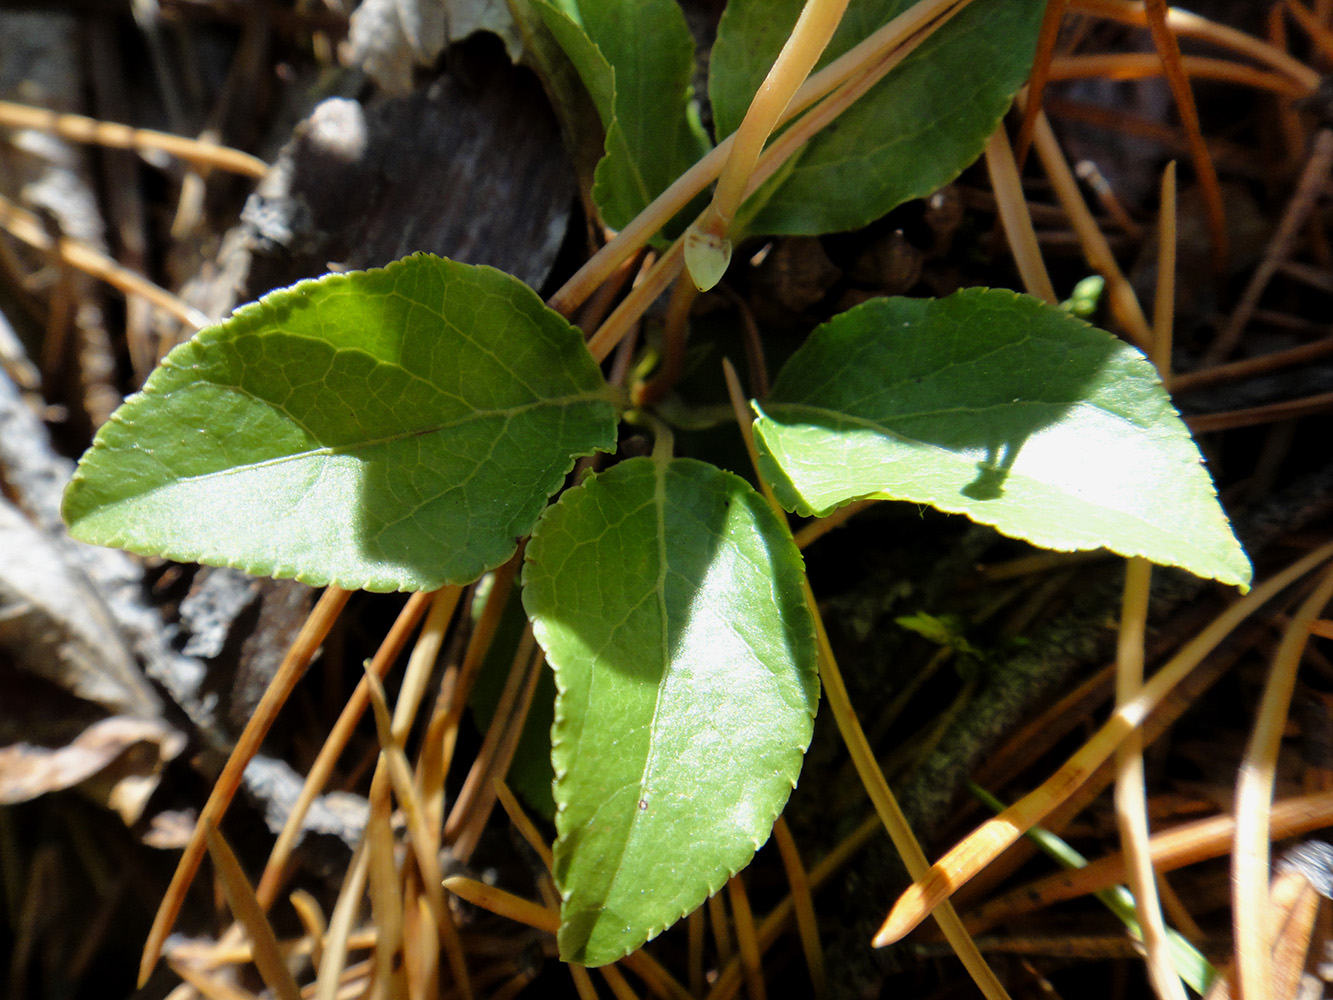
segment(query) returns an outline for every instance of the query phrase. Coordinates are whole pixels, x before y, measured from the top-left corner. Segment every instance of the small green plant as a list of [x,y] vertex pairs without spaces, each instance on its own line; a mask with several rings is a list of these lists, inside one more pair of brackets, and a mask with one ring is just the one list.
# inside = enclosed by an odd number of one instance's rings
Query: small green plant
[[[783,517],[740,475],[673,452],[672,436],[643,386],[609,385],[599,365],[657,289],[680,276],[682,237],[702,206],[679,213],[722,168],[689,98],[694,48],[674,0],[526,0],[516,10],[558,105],[572,115],[576,78],[599,113],[606,144],[591,192],[604,222],[629,234],[547,306],[517,280],[496,271],[418,254],[378,270],[329,276],[274,292],[177,348],[99,432],[66,493],[64,512],[75,538],[128,550],[351,589],[420,591],[471,582],[510,559],[526,537],[523,603],[554,674],[555,874],[563,899],[560,950],[566,960],[597,966],[626,954],[694,908],[748,862],[770,831],[798,777],[819,698],[816,635],[801,558]],[[786,511],[815,518],[866,497],[928,503],[1054,550],[1107,548],[1244,587],[1251,575],[1191,439],[1147,359],[1115,337],[1038,300],[1004,290],[970,289],[941,300],[876,299],[825,322],[781,370],[769,395],[752,401],[760,477]],[[931,17],[894,0],[858,3],[836,28],[816,75],[786,108],[789,123],[751,168],[739,212],[702,215],[692,231],[732,245],[749,236],[823,233],[860,226],[948,181],[976,157],[1026,75],[1043,6],[1040,0],[931,3]],[[736,133],[801,10],[798,0],[733,0],[723,16],[710,65],[710,99],[718,137]],[[628,299],[587,344],[565,317],[611,264],[650,242],[662,250],[658,283]],[[565,486],[577,458],[615,450],[619,420],[654,429],[652,455],[624,460]]]

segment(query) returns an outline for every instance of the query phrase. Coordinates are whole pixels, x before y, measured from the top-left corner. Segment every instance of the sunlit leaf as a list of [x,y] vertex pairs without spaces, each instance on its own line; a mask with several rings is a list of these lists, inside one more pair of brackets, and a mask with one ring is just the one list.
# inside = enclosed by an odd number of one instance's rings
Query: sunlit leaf
[[115,412],[86,453],[65,496],[63,513],[76,539],[133,551],[345,588],[426,590],[471,580],[508,558],[579,456],[613,446],[616,416],[607,386],[577,332],[524,285],[502,272],[419,254],[381,269],[307,281],[267,296],[173,350],[138,393]]
[[971,289],[941,300],[875,299],[824,324],[785,365],[754,426],[764,472],[786,508],[819,516],[858,497],[909,500],[964,515],[1039,546],[1059,550],[1107,548],[1234,584],[1248,585],[1251,568],[1222,511],[1200,454],[1148,361],[1139,352],[1108,334],[1036,299],[1001,290]]
[[526,552],[524,602],[555,672],[558,693],[552,738],[556,804],[555,874],[563,898],[560,952],[569,961],[598,966],[630,952],[694,908],[748,862],[769,833],[798,776],[818,698],[812,621],[802,597],[802,562],[785,525],[745,481],[700,461],[639,458],[625,462],[566,493],[543,517]]
[[576,68],[596,106],[606,132],[606,154],[598,165],[593,194],[605,222],[615,228],[623,228],[707,149],[707,141],[690,108],[690,84],[694,61],[694,45],[677,0],[564,0],[558,3],[534,0],[532,4]]
[[[870,223],[904,201],[928,194],[954,178],[978,157],[1030,69],[1045,0],[974,0],[840,117],[807,144],[790,170],[759,191],[746,209],[748,232],[777,235],[816,234],[854,229]],[[729,0],[710,59],[710,95],[719,138],[737,129],[756,91],[791,31],[805,0]],[[821,67],[914,4],[915,0],[869,0],[851,4],[821,63]]]

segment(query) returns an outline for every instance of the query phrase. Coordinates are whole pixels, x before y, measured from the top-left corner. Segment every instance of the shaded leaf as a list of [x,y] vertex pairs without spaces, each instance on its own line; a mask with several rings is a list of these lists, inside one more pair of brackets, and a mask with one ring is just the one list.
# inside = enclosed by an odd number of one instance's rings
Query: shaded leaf
[[1043,547],[1064,550],[1104,547],[1234,584],[1248,585],[1251,569],[1220,507],[1197,449],[1151,366],[1138,350],[1036,299],[1001,290],[971,289],[941,300],[875,299],[822,325],[785,365],[754,426],[763,470],[785,508],[819,516],[854,499],[869,497],[925,503],[972,519]]
[[[792,167],[754,195],[745,211],[749,232],[776,235],[813,235],[862,227],[905,201],[928,194],[954,178],[978,156],[1028,74],[1044,5],[1043,0],[976,0],[942,27],[834,123],[810,141]],[[719,137],[736,131],[757,89],[786,40],[803,5],[803,0],[731,0],[723,14],[710,60],[710,96]],[[850,5],[820,64],[825,65],[911,6],[916,0],[869,0]]]
[[63,511],[75,538],[134,551],[346,588],[424,590],[470,581],[510,557],[578,456],[613,445],[616,413],[603,379],[577,332],[517,280],[494,270],[419,254],[378,270],[326,277],[271,294],[178,347],[99,432],[66,493]]
[[573,63],[588,90],[606,131],[606,154],[597,166],[593,195],[605,222],[616,229],[622,228],[706,151],[708,144],[700,126],[691,119],[690,88],[695,48],[682,12],[675,0],[581,0],[558,5],[541,0],[533,0],[532,4]]
[[632,459],[566,493],[543,517],[528,548],[523,600],[555,672],[558,693],[552,737],[557,831],[554,872],[563,897],[560,952],[567,961],[599,966],[633,950],[698,905],[746,863],[767,837],[798,776],[818,697],[812,622],[803,600],[801,559],[784,524],[742,479],[696,460]]

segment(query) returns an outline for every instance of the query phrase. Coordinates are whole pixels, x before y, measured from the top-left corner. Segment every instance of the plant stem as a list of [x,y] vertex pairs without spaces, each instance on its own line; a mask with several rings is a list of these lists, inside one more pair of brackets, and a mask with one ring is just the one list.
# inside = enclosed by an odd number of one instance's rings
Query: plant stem
[[[1134,898],[1140,932],[1146,952],[1150,982],[1160,1000],[1185,1000],[1184,989],[1172,962],[1169,936],[1163,919],[1150,852],[1144,771],[1142,732],[1137,729],[1128,735],[1116,752],[1115,814],[1124,852],[1129,885]],[[1152,564],[1140,556],[1127,560],[1117,652],[1116,702],[1118,708],[1138,697],[1143,685],[1144,643]]]
[[[763,153],[749,179],[750,191],[759,186],[818,131],[827,126],[920,45],[927,37],[965,7],[972,0],[926,0],[894,20],[808,81],[788,110],[792,115],[817,100],[826,81],[834,81],[833,93],[791,127]],[[589,351],[600,363],[648,307],[677,276],[684,264],[684,239],[679,239],[668,249],[587,343]],[[725,147],[725,142],[703,159],[586,264],[547,304],[566,315],[565,306],[572,311],[596,286],[595,276],[604,276],[637,248],[629,243],[617,248],[616,243],[637,226],[643,241],[681,208],[709,179],[690,189],[678,205],[673,201],[653,228],[645,230],[639,223],[681,183]],[[804,100],[807,89],[813,89],[809,101]],[[920,9],[927,8],[929,18]]]
[[[568,317],[620,264],[640,249],[662,226],[688,204],[690,200],[718,176],[736,137],[730,135],[686,171],[570,278],[547,302],[551,308]],[[859,75],[877,72],[883,58],[920,31],[928,34],[944,21],[935,21],[943,15],[956,13],[972,0],[922,0],[890,21],[852,49],[809,78],[798,91],[778,120],[780,126]]]
[[686,250],[688,267],[695,283],[702,291],[711,288],[724,272],[731,253],[730,232],[735,215],[745,197],[749,180],[765,144],[832,37],[845,11],[848,0],[807,0],[790,35],[755,95],[737,132],[719,177],[712,202],[687,237]]
[[[804,596],[813,621],[818,652],[819,674],[824,695],[859,776],[873,805],[912,878],[921,879],[929,869],[929,863],[878,764],[853,708],[829,641],[816,600],[807,578],[802,576]],[[1007,1000],[1008,994],[983,957],[955,910],[946,902],[934,915],[943,934],[984,995],[991,1000]],[[738,378],[730,361],[724,361],[724,375],[746,447],[764,496],[777,515],[785,520],[785,514],[760,470],[751,426],[752,420],[744,405]]]

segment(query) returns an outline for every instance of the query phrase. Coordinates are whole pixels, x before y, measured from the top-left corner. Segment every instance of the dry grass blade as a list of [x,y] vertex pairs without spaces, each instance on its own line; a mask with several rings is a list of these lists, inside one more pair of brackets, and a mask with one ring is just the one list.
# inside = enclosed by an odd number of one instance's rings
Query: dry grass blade
[[1333,597],[1333,571],[1327,572],[1285,628],[1268,677],[1252,737],[1246,749],[1236,787],[1235,809],[1237,818],[1233,854],[1233,910],[1238,996],[1241,1000],[1262,1000],[1271,996],[1273,931],[1268,893],[1270,840],[1269,820],[1279,746],[1295,684],[1297,671],[1310,635],[1310,627]]
[[254,963],[264,981],[280,1000],[300,1000],[300,991],[284,960],[275,934],[264,913],[236,857],[214,824],[208,820],[203,822],[208,851],[225,892],[230,908],[237,921],[246,929],[252,944]]
[[1137,698],[1119,709],[1070,760],[1038,788],[978,828],[933,865],[924,878],[917,879],[900,897],[875,938],[877,946],[892,943],[911,931],[928,914],[1072,794],[1140,723],[1157,703],[1241,623],[1282,590],[1333,557],[1333,543],[1324,544],[1261,584],[1227,609],[1154,675]]
[[223,770],[216,781],[157,912],[145,945],[139,972],[140,987],[146,982],[161,953],[162,946],[178,915],[186,893],[202,859],[205,848],[205,831],[208,824],[219,824],[239,786],[245,768],[257,752],[280,710],[349,599],[351,592],[331,586],[324,592],[294,641],[247,724]]

